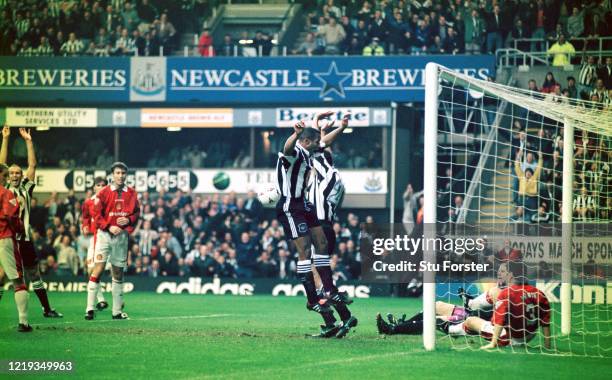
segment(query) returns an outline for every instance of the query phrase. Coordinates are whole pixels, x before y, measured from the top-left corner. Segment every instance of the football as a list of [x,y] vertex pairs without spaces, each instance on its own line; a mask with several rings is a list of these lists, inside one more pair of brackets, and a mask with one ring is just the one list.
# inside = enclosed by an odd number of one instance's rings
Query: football
[[280,194],[278,190],[274,185],[270,184],[266,184],[260,188],[257,192],[257,196],[259,200],[262,204],[267,205],[275,203],[279,200]]

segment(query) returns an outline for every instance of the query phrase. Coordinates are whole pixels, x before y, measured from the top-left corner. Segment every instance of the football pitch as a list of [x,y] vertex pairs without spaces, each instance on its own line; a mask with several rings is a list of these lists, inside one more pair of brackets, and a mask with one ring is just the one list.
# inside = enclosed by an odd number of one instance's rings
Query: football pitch
[[[319,339],[305,338],[305,333],[317,333],[320,316],[306,311],[304,299],[300,297],[171,295],[146,293],[131,293],[126,296],[126,310],[132,319],[128,321],[112,321],[109,309],[99,313],[93,322],[82,319],[85,294],[51,293],[50,297],[55,307],[66,316],[60,320],[43,319],[37,300],[31,293],[30,304],[30,322],[36,330],[29,334],[16,333],[16,313],[11,292],[7,292],[0,303],[0,360],[44,360],[73,361],[75,369],[73,373],[48,377],[100,379],[112,378],[141,379],[364,379],[488,379],[492,378],[577,379],[609,379],[612,368],[611,358],[596,358],[512,352],[509,348],[496,352],[481,352],[477,350],[481,343],[477,338],[451,344],[450,339],[441,335],[436,352],[425,352],[420,336],[378,336],[374,320],[376,312],[412,315],[421,309],[421,299],[373,298],[356,300],[351,309],[360,320],[357,328],[345,339]],[[595,339],[601,347],[612,347],[610,333]],[[0,378],[38,378],[40,374],[0,375]]]

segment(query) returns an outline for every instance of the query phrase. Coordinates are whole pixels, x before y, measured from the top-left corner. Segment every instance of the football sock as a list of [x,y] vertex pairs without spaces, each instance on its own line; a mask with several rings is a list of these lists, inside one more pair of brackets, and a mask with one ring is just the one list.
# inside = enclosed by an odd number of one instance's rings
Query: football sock
[[113,302],[112,307],[112,315],[116,315],[121,313],[123,308],[123,281],[118,281],[114,279],[112,281],[112,298]]
[[19,323],[28,325],[28,293],[26,290],[25,286],[15,289],[15,302],[17,307],[19,318]]
[[461,324],[452,324],[448,326],[448,331],[449,335],[458,336],[463,336],[467,335],[467,334],[464,329],[464,323],[459,323]]
[[471,310],[475,310],[486,309],[491,308],[492,305],[489,300],[487,296],[487,292],[484,292],[479,295],[475,298],[469,301],[468,305]]
[[87,298],[87,305],[86,312],[92,310],[94,310],[94,306],[97,294],[100,286],[99,279],[93,276],[91,276],[89,280],[87,289],[88,293]]
[[330,293],[338,292],[334,284],[330,264],[330,258],[326,255],[322,255],[314,254],[313,257],[314,265],[321,279],[325,292]]
[[308,302],[311,304],[317,303],[319,299],[317,295],[316,288],[312,271],[311,264],[310,260],[302,260],[297,262],[297,275],[304,287],[304,288]]
[[32,287],[40,302],[45,312],[47,312],[51,310],[51,309],[48,298],[47,292],[44,286],[44,282],[40,279],[37,280],[33,282],[32,283]]
[[102,302],[106,302],[105,298],[103,294],[102,288],[100,287],[99,286],[96,295],[96,299],[98,303]]

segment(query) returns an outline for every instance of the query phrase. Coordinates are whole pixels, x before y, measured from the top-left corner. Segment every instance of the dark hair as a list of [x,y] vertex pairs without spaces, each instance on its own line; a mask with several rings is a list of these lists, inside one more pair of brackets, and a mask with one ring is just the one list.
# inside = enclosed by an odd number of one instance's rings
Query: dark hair
[[118,161],[116,162],[114,162],[111,166],[111,172],[115,172],[113,171],[117,168],[120,168],[126,171],[128,170],[128,168],[126,164],[122,162]]
[[314,141],[318,135],[319,136],[320,136],[320,132],[315,129],[311,127],[308,127],[304,129],[299,138],[300,142],[306,139],[312,140]]
[[[552,72],[547,72],[542,87],[546,88],[547,87],[552,87],[557,84],[557,83]],[[549,82],[548,78],[548,75],[550,74],[552,78]]]
[[515,283],[527,283],[527,268],[525,264],[522,260],[508,260],[508,271],[512,274]]
[[105,185],[109,184],[108,183],[107,179],[104,177],[99,176],[94,179],[94,186],[98,184],[103,183]]
[[527,174],[527,172],[530,172],[533,176],[534,172],[531,168],[527,168],[525,171],[525,174]]

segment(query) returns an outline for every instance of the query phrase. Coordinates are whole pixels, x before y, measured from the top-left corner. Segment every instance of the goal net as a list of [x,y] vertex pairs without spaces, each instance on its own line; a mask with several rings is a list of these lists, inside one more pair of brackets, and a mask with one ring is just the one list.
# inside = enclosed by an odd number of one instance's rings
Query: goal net
[[[431,63],[426,69],[424,218],[426,234],[452,238],[471,237],[482,239],[484,249],[472,249],[460,254],[455,251],[425,251],[425,260],[489,264],[488,270],[476,273],[445,271],[425,274],[423,303],[424,315],[424,346],[432,350],[437,343],[462,350],[475,350],[488,343],[483,336],[463,326],[464,333],[451,326],[451,333],[439,332],[445,327],[436,316],[449,317],[445,304],[468,306],[469,315],[490,321],[499,287],[497,276],[499,267],[512,261],[524,263],[526,281],[543,292],[550,304],[551,349],[546,349],[541,327],[527,344],[509,344],[505,351],[605,357],[612,357],[612,284],[609,280],[612,255],[612,111],[609,104],[568,98],[558,94],[545,94],[512,87],[512,78],[504,85],[472,78]],[[525,324],[545,324],[543,314],[529,315],[529,309],[519,305]],[[529,326],[506,326],[506,332],[512,337],[530,332]]]

